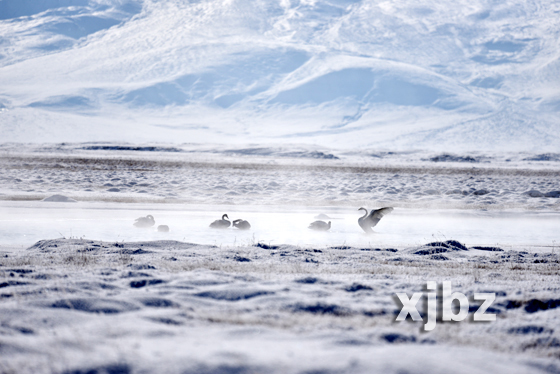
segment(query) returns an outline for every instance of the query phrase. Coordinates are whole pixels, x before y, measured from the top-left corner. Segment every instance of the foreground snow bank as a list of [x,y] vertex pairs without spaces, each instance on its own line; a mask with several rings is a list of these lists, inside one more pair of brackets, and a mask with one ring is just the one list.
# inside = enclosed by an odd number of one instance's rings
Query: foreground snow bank
[[[0,254],[0,365],[4,371],[72,373],[95,372],[126,373],[154,372],[167,373],[368,373],[429,372],[488,373],[552,373],[560,371],[558,361],[560,303],[556,290],[560,257],[557,253],[536,253],[469,248],[453,240],[408,248],[364,248],[345,246],[318,248],[258,243],[252,246],[220,247],[175,241],[113,242],[73,239],[42,240],[25,251],[4,249]],[[469,296],[476,292],[494,292],[497,298],[487,313],[497,314],[496,322],[478,323],[467,320],[455,323],[438,323],[433,331],[424,334],[422,322],[394,322],[401,306],[394,300],[396,292],[424,292],[427,281],[452,281],[453,289]]]

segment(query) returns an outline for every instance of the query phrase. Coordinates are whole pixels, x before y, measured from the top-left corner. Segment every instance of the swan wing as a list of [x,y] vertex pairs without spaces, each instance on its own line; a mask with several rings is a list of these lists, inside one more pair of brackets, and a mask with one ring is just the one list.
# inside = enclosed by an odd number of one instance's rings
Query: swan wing
[[374,227],[381,219],[383,217],[387,214],[389,214],[394,209],[391,207],[385,207],[380,209],[374,210],[371,211],[367,218],[368,223],[370,227]]

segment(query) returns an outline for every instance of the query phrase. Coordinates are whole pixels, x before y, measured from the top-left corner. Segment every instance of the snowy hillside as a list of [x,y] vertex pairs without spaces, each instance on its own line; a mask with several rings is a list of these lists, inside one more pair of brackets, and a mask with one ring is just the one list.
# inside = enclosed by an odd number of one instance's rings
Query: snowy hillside
[[527,3],[521,0],[497,1],[486,0],[460,1],[452,6],[429,0],[394,2],[337,0],[325,1],[283,1],[81,0],[0,0],[0,128],[3,142],[130,141],[245,143],[306,143],[338,148],[360,147],[466,149],[499,149],[534,151],[557,151],[560,139],[560,3],[550,0]]

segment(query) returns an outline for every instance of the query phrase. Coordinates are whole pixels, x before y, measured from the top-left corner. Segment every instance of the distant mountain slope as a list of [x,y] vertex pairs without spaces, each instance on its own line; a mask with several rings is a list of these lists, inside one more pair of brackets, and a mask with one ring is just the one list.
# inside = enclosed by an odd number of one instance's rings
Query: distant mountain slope
[[4,141],[86,141],[91,140],[166,141],[271,142],[315,143],[335,147],[372,146],[403,148],[524,149],[559,149],[560,139],[560,4],[552,0],[529,3],[519,0],[497,1],[463,1],[452,6],[431,0],[394,2],[336,0],[326,1],[254,1],[244,0],[187,2],[179,0],[0,0],[0,127]]

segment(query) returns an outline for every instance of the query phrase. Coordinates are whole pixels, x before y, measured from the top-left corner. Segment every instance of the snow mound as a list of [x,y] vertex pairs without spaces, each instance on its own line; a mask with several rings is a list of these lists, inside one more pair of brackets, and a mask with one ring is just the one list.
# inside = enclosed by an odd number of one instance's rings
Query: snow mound
[[75,200],[66,196],[57,194],[43,199],[42,201],[49,202],[77,202],[77,200]]

